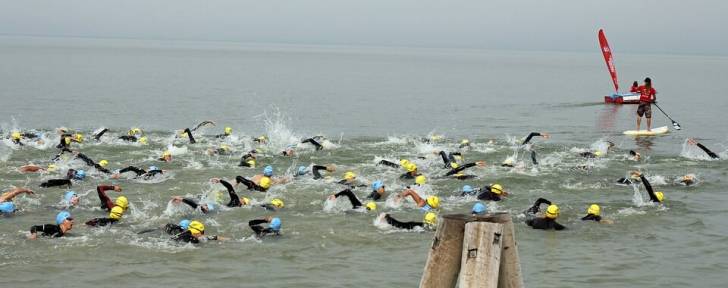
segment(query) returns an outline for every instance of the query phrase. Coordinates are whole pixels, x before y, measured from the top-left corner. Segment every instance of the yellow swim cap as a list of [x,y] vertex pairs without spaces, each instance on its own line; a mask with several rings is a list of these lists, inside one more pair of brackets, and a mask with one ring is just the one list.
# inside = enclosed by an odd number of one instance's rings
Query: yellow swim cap
[[188,230],[193,234],[203,234],[205,229],[205,228],[204,224],[198,221],[194,220],[195,221],[191,221],[188,227]]
[[455,169],[459,167],[459,165],[455,162],[451,162],[450,165],[452,169]]
[[137,128],[133,128],[128,131],[128,135],[131,136],[138,134],[141,134],[141,129]]
[[413,163],[409,162],[405,168],[407,172],[415,172],[417,169],[417,165]]
[[56,170],[57,168],[58,167],[54,164],[49,164],[47,170],[47,171],[52,172]]
[[400,163],[400,166],[405,167],[410,163],[409,160],[405,159],[401,159],[399,163]]
[[355,173],[351,171],[347,171],[344,175],[344,179],[347,180],[354,180],[352,179],[356,178],[356,174]]
[[21,133],[17,131],[13,131],[11,134],[12,139],[15,140],[20,140],[21,138]]
[[124,196],[119,196],[115,201],[114,203],[115,205],[124,209],[128,208],[128,199]]
[[502,162],[502,164],[507,165],[513,165],[513,160],[510,158],[507,159]]
[[260,184],[259,186],[265,189],[268,189],[271,185],[271,179],[268,177],[262,177],[260,180]]
[[373,211],[377,209],[377,206],[375,202],[371,201],[366,204],[366,209],[369,210]]
[[595,150],[594,155],[598,157],[602,155],[602,152],[600,151],[596,151]]
[[224,130],[225,135],[229,135],[232,134],[232,130],[233,131],[231,127],[225,127]]
[[70,136],[66,136],[65,138],[64,136],[64,141],[66,145],[68,145],[72,142],[72,138]]
[[587,212],[587,214],[591,214],[596,216],[600,216],[600,206],[596,204],[591,204],[588,209]]
[[272,205],[278,208],[282,208],[284,207],[284,203],[281,199],[277,198],[273,199],[272,198],[271,203]]
[[436,209],[439,207],[440,201],[439,197],[435,196],[429,196],[428,198],[427,196],[426,202],[430,207]]
[[101,167],[105,167],[109,165],[107,164],[110,163],[106,160],[101,160],[100,159],[99,164]]
[[74,137],[75,141],[80,142],[78,143],[83,142],[84,138],[83,134],[79,133],[75,133],[77,134],[74,134]]
[[171,151],[167,150],[165,150],[162,155],[162,158],[170,157],[172,156]]
[[415,179],[415,183],[419,185],[424,185],[426,182],[426,177],[423,175],[418,175]]
[[267,141],[267,137],[264,135],[260,136],[257,138],[257,140],[262,142]]
[[249,205],[250,201],[250,199],[246,197],[241,197],[243,198],[240,198],[242,204],[245,205]]
[[433,212],[429,212],[425,214],[424,219],[424,223],[430,225],[435,225],[437,221],[437,215]]
[[220,150],[221,149],[225,151],[229,151],[230,150],[230,146],[226,144],[221,144],[220,146]]
[[656,194],[655,195],[659,202],[663,202],[664,198],[664,193],[659,191],[654,193]]
[[139,138],[138,142],[143,145],[147,145],[148,144],[148,140],[146,136]]
[[254,159],[250,159],[246,162],[249,166],[250,165],[251,168],[255,168],[256,164],[256,160]]
[[470,143],[471,142],[467,139],[462,139],[461,142],[462,145],[466,145]]
[[498,195],[501,195],[503,193],[503,189],[501,185],[499,184],[494,184],[490,186],[492,192]]
[[557,218],[560,212],[560,210],[558,206],[554,204],[550,204],[552,205],[549,205],[546,211],[545,216],[546,218],[555,219]]
[[109,218],[116,220],[122,219],[121,218],[124,212],[124,209],[118,206],[116,206],[112,208],[109,214]]

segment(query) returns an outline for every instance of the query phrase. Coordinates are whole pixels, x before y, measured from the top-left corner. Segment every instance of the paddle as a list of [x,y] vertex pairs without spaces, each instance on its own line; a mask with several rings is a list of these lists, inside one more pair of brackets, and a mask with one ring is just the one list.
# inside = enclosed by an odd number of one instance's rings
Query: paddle
[[658,103],[653,103],[668,119],[672,121],[672,124],[675,130],[681,130],[681,126],[674,120],[662,109],[656,104]]

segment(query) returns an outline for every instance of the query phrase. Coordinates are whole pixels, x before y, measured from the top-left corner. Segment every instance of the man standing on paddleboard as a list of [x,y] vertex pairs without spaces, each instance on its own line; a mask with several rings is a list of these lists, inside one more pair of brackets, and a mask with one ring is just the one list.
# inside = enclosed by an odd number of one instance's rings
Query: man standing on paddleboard
[[640,86],[638,90],[640,94],[640,102],[637,111],[637,131],[641,130],[640,129],[641,120],[643,115],[647,118],[647,131],[651,131],[652,118],[651,107],[651,103],[656,101],[656,91],[651,84],[651,80],[648,76],[644,81],[644,85]]

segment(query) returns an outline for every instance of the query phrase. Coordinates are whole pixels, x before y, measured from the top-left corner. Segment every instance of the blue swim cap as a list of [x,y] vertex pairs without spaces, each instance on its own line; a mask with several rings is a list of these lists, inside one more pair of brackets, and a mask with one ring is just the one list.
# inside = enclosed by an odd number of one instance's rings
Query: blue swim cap
[[191,221],[187,219],[184,219],[179,222],[179,225],[182,229],[187,230]]
[[373,191],[376,191],[385,186],[381,180],[376,180],[378,181],[374,181],[371,186]]
[[77,180],[83,180],[85,178],[86,174],[84,170],[77,170],[74,175],[74,178]]
[[58,213],[56,217],[56,224],[59,225],[65,221],[66,219],[71,218],[72,220],[71,214],[67,211],[62,211]]
[[464,185],[462,188],[462,192],[469,194],[473,192],[473,188],[469,185]]
[[66,191],[63,198],[65,202],[69,202],[70,203],[72,198],[75,196],[77,196],[77,193],[74,191]]
[[478,214],[478,215],[486,213],[487,209],[485,205],[479,202],[473,205],[472,212],[474,214]]
[[0,203],[0,212],[5,213],[13,213],[15,210],[15,206],[13,202],[7,201],[9,202],[4,202]]
[[297,171],[297,175],[303,175],[307,172],[306,170],[306,166],[299,166]]
[[276,217],[272,219],[269,225],[269,229],[270,228],[275,231],[279,231],[281,227],[281,222],[280,218]]
[[272,176],[273,172],[273,170],[272,166],[268,165],[264,168],[263,173],[263,175],[268,177]]
[[156,166],[149,166],[148,170],[150,171],[159,170],[161,170]]

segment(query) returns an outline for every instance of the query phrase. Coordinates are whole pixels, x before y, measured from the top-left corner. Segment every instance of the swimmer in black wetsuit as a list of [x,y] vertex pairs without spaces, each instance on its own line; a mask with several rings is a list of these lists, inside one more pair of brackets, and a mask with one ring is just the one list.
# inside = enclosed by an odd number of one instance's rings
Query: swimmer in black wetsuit
[[192,136],[192,132],[189,128],[185,128],[181,134],[182,137],[186,136],[187,137],[188,137],[190,145],[191,144],[195,144],[196,142],[193,135]]
[[241,159],[238,165],[240,167],[244,167],[255,168],[256,164],[256,158],[257,150],[253,149],[241,157]]
[[198,221],[194,220],[188,224],[187,230],[172,237],[172,241],[173,240],[180,242],[197,244],[203,241],[208,241],[223,240],[222,237],[215,236],[204,236],[205,232],[205,228],[204,224]]
[[479,162],[474,162],[461,165],[456,164],[458,163],[452,162],[450,164],[451,170],[446,173],[445,176],[452,176],[457,179],[462,180],[469,179],[477,177],[473,175],[467,175],[460,173],[464,170],[468,168],[476,166],[481,167],[485,167],[486,163],[485,161],[477,161]]
[[317,151],[322,150],[325,148],[318,142],[313,138],[309,138],[304,140],[300,143],[309,143],[314,146]]
[[176,204],[182,203],[186,204],[191,207],[191,208],[196,210],[199,206],[201,213],[206,214],[215,210],[216,206],[216,204],[212,202],[203,203],[199,203],[196,201],[190,198],[185,198],[181,196],[173,196],[172,198],[172,202]]
[[437,215],[432,212],[427,212],[423,218],[423,222],[409,221],[411,222],[402,222],[395,219],[388,214],[383,212],[383,216],[379,216],[384,218],[388,224],[396,228],[410,230],[414,229],[417,227],[421,227],[428,230],[435,230],[437,219]]
[[444,168],[451,168],[453,163],[457,164],[457,157],[461,159],[462,159],[462,154],[459,152],[454,152],[447,153],[444,151],[438,151],[440,152],[436,152],[436,154],[440,155],[442,159],[444,164]]
[[594,221],[603,224],[613,224],[613,221],[607,219],[603,219],[600,214],[600,210],[601,210],[600,206],[596,204],[591,204],[587,210],[587,215],[581,218],[582,221]]
[[85,177],[85,171],[81,170],[69,169],[66,174],[66,178],[60,179],[50,179],[41,183],[39,187],[46,188],[61,186],[67,186],[69,189],[72,185],[72,179],[79,180],[83,180]]
[[156,166],[151,166],[146,170],[133,166],[129,166],[119,170],[110,177],[117,179],[123,174],[129,172],[133,172],[136,174],[135,179],[140,177],[145,180],[151,179],[159,175],[164,174],[164,170],[162,170]]
[[[334,200],[341,196],[346,196],[349,200],[352,205],[352,209],[356,209],[361,208],[363,204],[362,203],[354,193],[349,189],[345,189],[335,194],[331,195],[330,195],[328,199],[333,201]],[[374,202],[370,202],[366,204],[366,209],[369,210],[373,207],[375,208],[376,206],[371,206],[373,205],[369,204]]]
[[368,197],[367,195],[367,199],[372,199],[375,201],[379,200],[384,196],[385,192],[385,187],[384,183],[380,180],[376,180],[371,184],[372,191]]
[[648,180],[646,178],[642,173],[638,171],[634,171],[633,174],[639,176],[645,188],[646,189],[651,201],[655,203],[659,203],[661,204],[664,200],[664,193],[659,191],[655,192],[652,187]]
[[225,138],[231,135],[233,130],[232,129],[231,127],[226,127],[224,128],[224,132],[223,134],[219,134],[214,137],[220,139]]
[[[281,222],[280,218],[276,217],[266,217],[264,218],[255,219],[249,221],[249,227],[254,231],[256,238],[260,238],[267,235],[280,236]],[[260,225],[268,223],[268,227],[264,227]]]
[[522,145],[528,144],[531,140],[533,137],[540,136],[546,138],[544,139],[548,139],[551,136],[547,133],[531,132],[521,144]]
[[492,184],[492,185],[484,187],[480,190],[480,194],[476,197],[480,200],[487,201],[499,201],[505,196],[510,195],[506,190],[505,192],[500,184]]
[[230,201],[225,205],[228,207],[238,207],[245,206],[249,205],[250,201],[248,198],[244,197],[240,198],[235,191],[233,185],[227,181],[219,178],[213,178],[209,180],[213,183],[219,183],[223,185],[229,193]]
[[63,237],[68,231],[72,230],[73,224],[73,218],[69,212],[65,211],[62,211],[57,214],[56,219],[56,224],[35,225],[30,228],[30,235],[27,237],[31,240],[37,239],[38,233],[41,233],[41,236],[52,237]]
[[400,168],[400,165],[390,161],[386,160],[380,160],[382,161],[378,162],[378,165],[382,165],[394,168]]
[[107,169],[105,167],[108,163],[108,161],[104,160],[99,161],[99,163],[97,163],[84,154],[79,152],[73,152],[76,156],[77,158],[82,160],[83,161],[89,166],[93,167],[97,170],[106,174],[111,174],[111,172]]
[[691,138],[689,138],[687,143],[690,145],[695,145],[705,152],[707,154],[713,159],[719,159],[719,156],[710,150],[702,144],[696,141],[695,139]]
[[[526,215],[527,220],[525,222],[526,224],[534,229],[539,229],[548,230],[552,229],[557,230],[563,230],[567,228],[560,224],[555,221],[559,217],[560,210],[558,206],[543,198],[539,198],[534,204],[534,205],[527,210]],[[538,213],[540,208],[540,204],[547,204],[549,205],[543,217],[536,217],[536,213]]]

